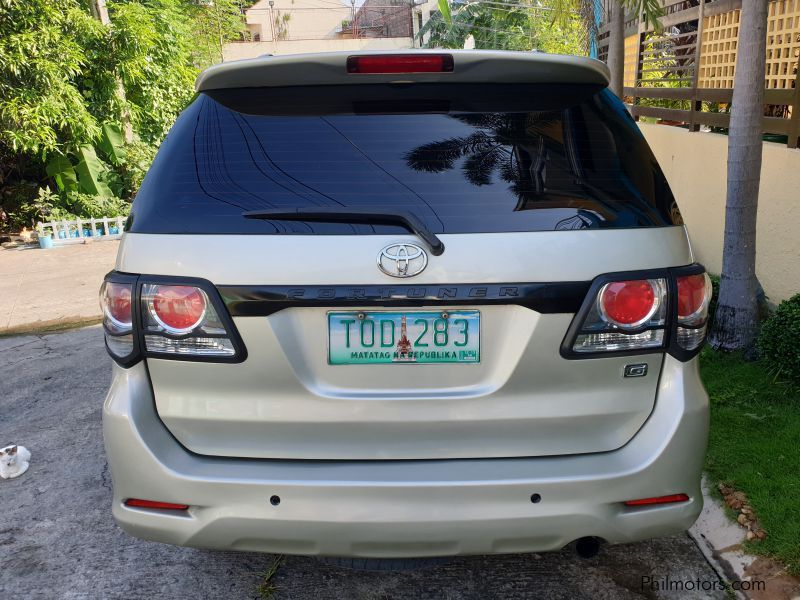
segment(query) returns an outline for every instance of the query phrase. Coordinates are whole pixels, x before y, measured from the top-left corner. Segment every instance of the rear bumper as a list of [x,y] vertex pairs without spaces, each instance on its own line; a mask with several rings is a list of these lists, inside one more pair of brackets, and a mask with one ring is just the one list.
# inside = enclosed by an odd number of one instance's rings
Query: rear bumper
[[[262,460],[205,457],[188,453],[168,432],[156,414],[146,368],[142,363],[126,370],[117,367],[103,410],[105,443],[114,482],[113,514],[123,529],[136,537],[178,545],[225,549],[311,555],[378,557],[436,556],[557,550],[580,536],[596,536],[612,543],[630,542],[684,530],[692,524],[703,506],[699,485],[708,432],[708,399],[698,376],[696,359],[684,364],[666,356],[653,413],[630,442],[616,451],[596,454],[537,458],[410,461],[316,461]],[[192,505],[186,513],[175,514],[125,507],[123,501],[132,497]],[[691,496],[689,502],[648,508],[626,508],[622,501],[682,492]],[[529,500],[534,492],[542,497],[537,504]],[[281,499],[277,507],[269,501],[275,495]]]

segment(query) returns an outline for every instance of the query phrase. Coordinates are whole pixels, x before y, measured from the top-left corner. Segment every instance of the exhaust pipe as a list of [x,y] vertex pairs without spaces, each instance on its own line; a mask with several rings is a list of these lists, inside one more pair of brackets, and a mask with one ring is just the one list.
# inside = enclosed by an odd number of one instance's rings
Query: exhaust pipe
[[599,554],[602,542],[601,538],[595,537],[582,537],[574,542],[574,550],[579,557],[586,559],[592,558]]

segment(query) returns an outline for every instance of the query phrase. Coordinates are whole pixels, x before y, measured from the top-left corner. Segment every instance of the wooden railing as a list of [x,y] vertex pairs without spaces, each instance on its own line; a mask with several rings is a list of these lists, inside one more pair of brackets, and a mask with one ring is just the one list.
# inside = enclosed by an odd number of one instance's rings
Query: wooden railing
[[[729,47],[735,52],[738,23],[736,12],[741,6],[741,0],[662,0],[665,15],[661,20],[662,30],[656,33],[632,14],[626,18],[626,37],[636,48],[635,58],[630,52],[634,65],[627,64],[627,79],[624,95],[635,118],[646,117],[685,124],[694,132],[702,126],[728,129],[730,121],[729,111],[732,100],[733,64]],[[800,18],[800,0],[779,0],[771,2],[767,40],[767,72],[764,101],[770,108],[765,114],[780,115],[763,117],[763,133],[787,136],[787,144],[791,149],[800,146],[800,31],[796,24]],[[608,43],[607,24],[600,24],[599,56],[606,56]],[[658,101],[679,103],[682,108],[654,106]],[[720,112],[708,110],[708,103],[717,104]]]
[[[692,131],[698,131],[701,125],[719,128],[728,128],[730,123],[730,114],[726,112],[714,112],[701,110],[703,102],[731,105],[733,89],[683,88],[660,88],[626,87],[623,94],[634,102],[629,107],[634,117],[648,117],[688,124]],[[796,89],[777,90],[767,89],[764,94],[764,104],[788,106],[791,110],[791,118],[763,116],[762,123],[763,132],[769,134],[786,135],[788,148],[797,148],[800,141],[800,103]],[[665,108],[638,104],[639,99],[650,99],[677,100],[687,101],[692,105],[690,109]]]

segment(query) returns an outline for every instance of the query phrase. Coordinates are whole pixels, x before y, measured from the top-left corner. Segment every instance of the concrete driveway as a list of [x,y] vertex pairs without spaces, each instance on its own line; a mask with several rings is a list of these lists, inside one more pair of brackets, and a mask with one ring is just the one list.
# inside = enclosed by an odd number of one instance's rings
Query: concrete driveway
[[0,335],[52,329],[98,322],[100,317],[98,292],[106,273],[113,269],[119,244],[118,240],[103,240],[90,243],[61,246],[46,250],[28,247],[8,249],[0,248]]
[[[104,351],[100,327],[91,327],[59,334],[0,338],[0,444],[21,443],[32,451],[31,469],[20,478],[0,481],[0,599],[53,599],[242,599],[251,598],[302,599],[476,599],[725,598],[723,591],[706,591],[719,581],[691,540],[685,534],[638,544],[605,548],[599,557],[583,561],[566,550],[555,554],[458,558],[445,565],[413,572],[381,573],[351,571],[322,564],[313,558],[287,557],[273,578],[274,594],[259,594],[258,585],[275,558],[267,555],[202,551],[144,542],[127,536],[114,523],[110,513],[111,483],[102,443],[100,410],[110,375],[110,360]],[[688,582],[708,588],[702,591],[661,590],[642,586],[643,577],[658,581]]]

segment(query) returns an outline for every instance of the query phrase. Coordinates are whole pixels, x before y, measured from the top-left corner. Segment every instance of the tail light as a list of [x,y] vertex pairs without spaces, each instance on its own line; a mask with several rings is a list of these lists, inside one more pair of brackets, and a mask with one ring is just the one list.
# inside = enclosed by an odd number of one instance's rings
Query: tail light
[[637,350],[643,348],[657,348],[663,345],[666,310],[667,286],[664,278],[629,280],[605,282],[597,291],[595,296],[572,346],[573,352],[582,354],[600,352]]
[[699,264],[688,267],[645,272],[613,274],[599,277],[592,285],[582,308],[574,320],[562,345],[561,354],[566,358],[579,358],[616,353],[640,354],[667,350],[681,360],[687,360],[697,353],[705,338],[711,290],[710,279]]
[[148,312],[160,327],[165,331],[174,335],[180,335],[188,333],[200,326],[206,314],[208,303],[204,292],[199,288],[191,286],[159,285],[147,286],[146,296]]
[[106,346],[110,355],[121,363],[126,362],[135,355],[135,340],[133,322],[133,296],[134,282],[133,278],[125,278],[120,281],[104,281],[100,291],[100,304],[102,312]]
[[220,312],[213,305],[207,292],[198,286],[144,283],[141,287],[142,323],[145,350],[156,355],[170,355],[229,358],[236,356],[236,348],[226,325],[220,318]]
[[606,322],[618,327],[634,329],[645,323],[663,306],[664,284],[663,280],[635,280],[606,283],[598,294],[598,306],[602,319]]
[[706,273],[677,276],[677,324],[676,340],[679,347],[690,352],[701,346],[706,336],[708,313],[712,290],[711,280]]
[[134,276],[110,273],[101,289],[101,304],[103,308],[106,343],[109,353],[121,366],[129,366],[146,356],[182,360],[198,360],[212,362],[240,362],[246,358],[246,352],[236,329],[216,289],[207,281]]
[[454,60],[452,54],[420,54],[418,55],[372,55],[348,56],[346,66],[347,72],[353,74],[399,74],[454,72]]

